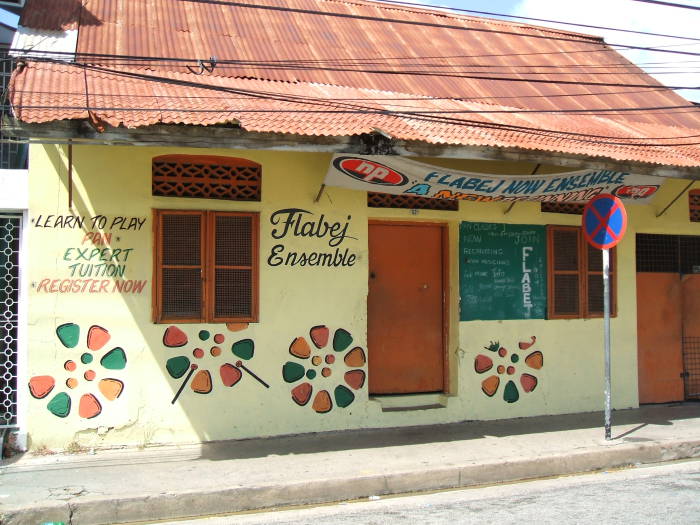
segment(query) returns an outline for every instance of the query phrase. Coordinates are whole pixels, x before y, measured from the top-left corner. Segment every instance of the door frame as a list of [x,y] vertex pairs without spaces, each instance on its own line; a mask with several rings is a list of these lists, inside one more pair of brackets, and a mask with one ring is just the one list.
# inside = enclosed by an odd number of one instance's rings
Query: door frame
[[[430,221],[414,221],[383,219],[368,219],[368,255],[369,247],[370,225],[374,225],[415,227],[420,226],[431,226],[440,228],[441,238],[441,254],[442,262],[441,266],[442,274],[441,288],[442,292],[442,324],[441,328],[442,356],[443,393],[450,393],[449,357],[448,350],[450,322],[450,285],[449,236],[449,226],[448,222]],[[368,296],[370,283],[369,254],[368,257],[367,270]],[[369,333],[369,315],[367,315],[367,333]],[[389,395],[413,395],[411,394],[385,394]],[[371,350],[367,340],[369,352]]]

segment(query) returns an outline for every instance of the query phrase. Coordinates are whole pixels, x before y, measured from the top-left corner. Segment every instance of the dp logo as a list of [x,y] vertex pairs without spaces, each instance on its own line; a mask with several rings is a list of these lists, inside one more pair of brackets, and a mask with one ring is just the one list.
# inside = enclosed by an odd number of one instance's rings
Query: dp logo
[[408,182],[408,178],[404,175],[382,164],[366,159],[351,157],[339,157],[333,160],[334,167],[345,174],[356,179],[373,184],[388,186],[402,186]]

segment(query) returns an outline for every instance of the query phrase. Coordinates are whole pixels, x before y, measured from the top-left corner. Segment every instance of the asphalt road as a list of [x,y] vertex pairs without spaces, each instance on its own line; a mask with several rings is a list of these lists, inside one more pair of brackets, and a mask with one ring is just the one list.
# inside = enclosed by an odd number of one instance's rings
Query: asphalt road
[[667,525],[700,524],[700,460],[690,461],[503,485],[394,497],[373,497],[369,500],[313,507],[206,518],[168,523],[174,525],[273,525],[302,524],[319,525],[374,524],[378,525],[411,524],[550,524],[662,524]]

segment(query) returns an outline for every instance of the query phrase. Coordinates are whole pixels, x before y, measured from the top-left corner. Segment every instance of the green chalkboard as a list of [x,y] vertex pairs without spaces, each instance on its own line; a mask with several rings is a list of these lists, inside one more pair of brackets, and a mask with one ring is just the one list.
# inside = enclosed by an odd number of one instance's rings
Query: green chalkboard
[[546,237],[544,225],[519,225],[488,223],[462,222],[460,226],[460,263],[459,267],[460,285],[460,317],[461,321],[476,320],[540,319],[545,318],[546,300]]

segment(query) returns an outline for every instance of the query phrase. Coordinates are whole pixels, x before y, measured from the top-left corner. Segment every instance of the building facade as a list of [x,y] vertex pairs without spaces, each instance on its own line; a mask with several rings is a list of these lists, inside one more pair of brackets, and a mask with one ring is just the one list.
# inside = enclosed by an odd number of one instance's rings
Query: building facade
[[[347,429],[404,426],[601,410],[603,402],[603,359],[599,251],[587,248],[580,236],[581,215],[543,211],[540,202],[490,203],[460,201],[450,209],[427,209],[414,201],[409,208],[375,207],[365,191],[328,187],[319,192],[332,158],[329,154],[251,150],[211,150],[155,147],[74,146],[70,183],[67,146],[44,145],[31,147],[28,292],[29,296],[28,427],[31,447],[63,448],[72,441],[91,447],[185,443]],[[691,220],[687,191],[660,217],[655,216],[688,185],[686,181],[668,179],[649,205],[628,204],[629,228],[613,257],[612,396],[614,409],[638,406],[642,393],[664,368],[677,375],[651,402],[685,399],[681,343],[648,365],[639,359],[638,310],[664,301],[658,282],[640,296],[640,260],[639,237],[658,252],[665,233],[692,239],[683,281],[698,283],[700,226]],[[533,167],[524,163],[420,159],[443,168],[495,174],[530,172]],[[514,288],[535,305],[528,309],[509,303]],[[698,320],[686,311],[686,336]]]

